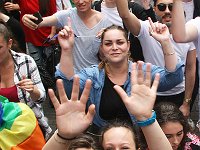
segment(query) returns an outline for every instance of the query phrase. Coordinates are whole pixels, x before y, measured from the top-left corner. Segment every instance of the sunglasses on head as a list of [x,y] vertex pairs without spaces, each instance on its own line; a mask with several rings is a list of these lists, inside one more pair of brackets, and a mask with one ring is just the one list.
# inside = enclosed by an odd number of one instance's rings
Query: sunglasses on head
[[165,11],[168,6],[168,8],[171,12],[172,11],[173,5],[173,3],[167,4],[161,3],[157,5],[157,6],[160,12],[161,11]]

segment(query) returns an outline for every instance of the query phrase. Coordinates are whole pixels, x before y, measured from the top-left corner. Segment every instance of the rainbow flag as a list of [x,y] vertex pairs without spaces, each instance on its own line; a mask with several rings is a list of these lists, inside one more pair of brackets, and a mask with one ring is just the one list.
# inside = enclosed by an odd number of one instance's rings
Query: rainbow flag
[[0,149],[5,150],[41,150],[45,143],[45,140],[36,118],[34,114],[30,108],[25,104],[23,103],[19,103],[9,102],[7,98],[0,96]]

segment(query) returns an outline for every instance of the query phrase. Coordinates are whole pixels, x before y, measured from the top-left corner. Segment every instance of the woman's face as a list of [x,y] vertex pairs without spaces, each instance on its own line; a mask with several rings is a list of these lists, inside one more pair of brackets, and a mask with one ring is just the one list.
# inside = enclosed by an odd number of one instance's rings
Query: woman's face
[[0,63],[3,63],[7,57],[7,54],[9,54],[9,49],[10,49],[12,44],[12,40],[10,38],[9,42],[6,41],[3,36],[0,36]]
[[173,150],[177,150],[183,138],[184,134],[183,130],[183,126],[179,123],[181,122],[169,122],[167,123],[161,127],[163,131],[168,139],[173,149]]
[[105,132],[103,138],[102,147],[103,145],[104,150],[123,150],[125,149],[136,150],[136,146],[133,136],[132,132],[126,128],[122,127],[114,127],[116,128],[112,128]]
[[128,53],[130,45],[130,44],[126,39],[123,32],[117,29],[112,29],[105,32],[101,47],[101,53],[103,56],[108,62],[109,63],[120,63],[124,61],[127,61],[128,57]]

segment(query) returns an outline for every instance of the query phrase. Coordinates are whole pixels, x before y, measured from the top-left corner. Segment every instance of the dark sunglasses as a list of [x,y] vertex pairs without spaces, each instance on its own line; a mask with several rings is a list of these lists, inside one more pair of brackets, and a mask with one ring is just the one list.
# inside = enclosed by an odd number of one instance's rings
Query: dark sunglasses
[[160,12],[161,11],[165,11],[168,6],[168,8],[171,12],[172,11],[173,5],[173,3],[167,4],[161,3],[157,5],[157,6]]

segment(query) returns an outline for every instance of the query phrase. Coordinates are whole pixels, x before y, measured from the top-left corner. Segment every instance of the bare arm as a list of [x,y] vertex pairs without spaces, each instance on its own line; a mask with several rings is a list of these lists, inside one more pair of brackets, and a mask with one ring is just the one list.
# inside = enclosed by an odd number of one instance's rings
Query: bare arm
[[72,53],[74,41],[74,34],[70,26],[65,26],[64,29],[59,32],[59,36],[58,37],[59,43],[61,47],[62,51],[60,60],[60,64],[59,69],[60,69],[62,73],[64,73],[67,78],[70,79],[73,75],[74,77],[74,72],[73,55]]
[[116,0],[117,8],[120,16],[124,22],[126,26],[130,32],[137,36],[139,34],[141,26],[139,20],[135,15],[130,12],[128,8],[128,4],[127,0]]
[[182,4],[182,0],[174,0],[173,8],[172,13],[172,21],[171,32],[173,35],[174,40],[177,42],[181,42],[183,43],[190,42],[196,39],[198,35],[198,34],[197,30],[195,26],[189,23],[185,24],[185,19],[184,12]]
[[176,67],[177,63],[177,56],[174,49],[172,44],[171,42],[170,35],[168,27],[164,24],[158,23],[159,22],[153,23],[150,17],[149,19],[150,27],[149,31],[151,36],[156,40],[159,42],[160,42],[163,52],[165,63],[165,67],[166,67],[168,71],[174,71]]
[[[185,94],[184,98],[186,99],[190,99],[192,96],[192,94],[195,82],[196,68],[196,58],[195,60],[196,54],[196,50],[191,50],[193,51],[189,51],[187,55],[185,70]],[[189,116],[190,112],[190,103],[184,102],[183,103],[179,109],[180,109],[184,116]]]

